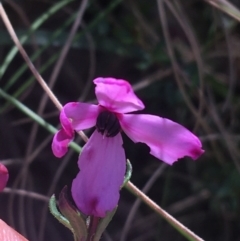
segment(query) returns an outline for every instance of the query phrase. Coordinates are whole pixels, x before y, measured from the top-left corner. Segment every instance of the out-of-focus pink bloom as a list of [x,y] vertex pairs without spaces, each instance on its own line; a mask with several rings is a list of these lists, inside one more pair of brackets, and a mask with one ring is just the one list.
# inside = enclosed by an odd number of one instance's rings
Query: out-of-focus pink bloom
[[7,183],[9,176],[7,168],[2,164],[0,162],[0,191],[2,191],[5,187]]
[[0,218],[0,240],[3,241],[29,241],[25,238],[20,234],[9,226],[3,221]]
[[73,182],[72,189],[72,194],[78,208],[86,214],[100,217],[104,217],[107,211],[112,210],[117,204],[119,197],[119,190],[124,178],[126,161],[124,152],[122,146],[122,140],[120,132],[122,130],[135,142],[141,142],[147,144],[150,148],[150,153],[157,158],[171,165],[181,157],[188,156],[195,160],[203,153],[201,142],[196,136],[184,127],[168,119],[152,115],[138,114],[129,114],[127,113],[145,109],[142,101],[135,95],[131,86],[127,81],[110,78],[98,78],[93,81],[96,86],[95,92],[99,105],[74,102],[68,103],[63,108],[60,115],[60,120],[63,128],[55,134],[52,145],[53,154],[58,157],[62,157],[67,151],[68,145],[74,136],[74,130],[79,131],[96,126],[96,130],[85,145],[79,158],[78,164],[81,171]]

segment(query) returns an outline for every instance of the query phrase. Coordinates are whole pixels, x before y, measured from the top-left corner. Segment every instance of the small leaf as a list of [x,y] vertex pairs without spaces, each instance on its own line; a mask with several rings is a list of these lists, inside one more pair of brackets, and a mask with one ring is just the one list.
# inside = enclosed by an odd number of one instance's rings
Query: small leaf
[[70,229],[72,232],[72,228],[70,222],[63,216],[62,215],[58,210],[56,204],[56,200],[55,195],[52,195],[49,201],[49,208],[52,215],[61,223],[66,227]]
[[72,228],[72,233],[73,231],[75,241],[85,241],[87,238],[88,233],[85,219],[83,217],[81,214],[72,203],[69,199],[68,196],[67,190],[67,186],[65,186],[62,190],[59,196],[59,202],[58,206],[61,212],[68,220]]
[[132,167],[131,163],[127,158],[127,170],[125,175],[123,184],[122,184],[121,188],[125,186],[126,184],[130,179],[132,175]]

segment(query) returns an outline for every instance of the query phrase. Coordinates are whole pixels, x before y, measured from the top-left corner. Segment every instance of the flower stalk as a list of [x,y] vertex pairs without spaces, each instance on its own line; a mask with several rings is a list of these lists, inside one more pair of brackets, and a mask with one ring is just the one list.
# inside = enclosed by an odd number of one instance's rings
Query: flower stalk
[[154,211],[167,221],[169,224],[177,230],[190,241],[205,241],[177,220],[153,201],[146,195],[140,190],[132,183],[129,181],[125,186],[127,190],[128,190],[137,197],[139,198],[148,206]]
[[94,237],[96,233],[97,229],[100,219],[99,217],[91,216],[90,218],[89,231],[87,241],[93,241],[94,239]]

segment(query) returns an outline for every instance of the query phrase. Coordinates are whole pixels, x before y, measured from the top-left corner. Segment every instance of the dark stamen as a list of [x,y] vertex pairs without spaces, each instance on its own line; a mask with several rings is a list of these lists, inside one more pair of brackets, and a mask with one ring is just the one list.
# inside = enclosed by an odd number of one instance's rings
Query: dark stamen
[[104,111],[100,113],[97,118],[96,127],[98,131],[99,132],[107,137],[113,137],[117,135],[120,131],[121,129],[119,121],[115,114],[108,111]]

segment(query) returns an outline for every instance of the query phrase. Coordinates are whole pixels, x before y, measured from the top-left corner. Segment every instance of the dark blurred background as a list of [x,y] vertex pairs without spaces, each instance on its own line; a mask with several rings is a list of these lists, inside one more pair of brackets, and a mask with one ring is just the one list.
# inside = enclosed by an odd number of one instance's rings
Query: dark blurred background
[[[118,0],[89,1],[73,41],[69,42],[69,35],[82,2],[77,0],[38,0],[6,0],[2,3],[13,25],[27,52],[47,83],[51,82],[51,88],[62,104],[77,100],[89,102],[95,102],[93,79],[100,76],[105,77],[110,76],[128,80],[146,107],[142,112],[161,116],[182,124],[201,138],[206,153],[196,161],[185,158],[171,166],[167,166],[149,154],[149,148],[143,144],[135,144],[124,135],[124,146],[127,158],[131,160],[133,167],[132,182],[141,189],[148,183],[148,196],[205,240],[214,241],[240,241],[240,141],[240,87],[239,83],[240,69],[240,26],[238,21],[202,0],[160,0],[156,1]],[[72,240],[71,233],[60,225],[48,211],[48,199],[54,192],[57,196],[64,185],[70,186],[78,171],[77,164],[77,152],[71,151],[62,159],[55,158],[51,151],[52,133],[37,124],[18,108],[0,96],[0,161],[8,167],[10,174],[8,186],[0,196],[0,217],[23,234],[31,241]],[[0,21],[0,88],[21,102],[39,115],[49,123],[57,127],[59,123],[59,112],[49,99],[44,104],[44,91],[33,77],[19,53],[11,52],[14,45],[8,34],[2,21]],[[133,210],[136,198],[124,188],[121,192],[121,198],[117,212],[102,239],[108,241],[161,241],[180,241],[186,239],[143,203]],[[68,53],[63,59],[63,64],[59,67],[55,66],[66,43],[70,45]],[[231,1],[236,7],[240,7],[239,1]],[[78,137],[76,141],[83,147],[83,141]],[[53,78],[52,73],[57,70],[58,74]]]

